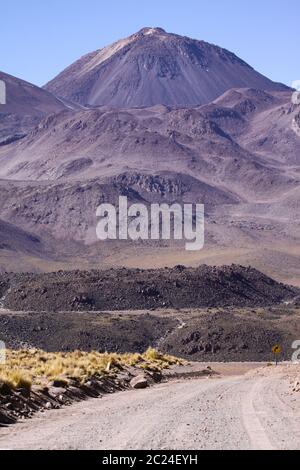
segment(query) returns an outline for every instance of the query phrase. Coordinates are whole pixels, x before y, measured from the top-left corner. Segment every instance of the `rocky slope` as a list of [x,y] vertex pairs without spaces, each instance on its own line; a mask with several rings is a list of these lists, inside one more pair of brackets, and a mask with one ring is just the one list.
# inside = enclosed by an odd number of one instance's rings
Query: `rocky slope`
[[[74,112],[67,111],[46,118],[22,141],[0,148],[1,176],[6,179],[63,180],[84,180],[98,177],[117,175],[125,172],[154,173],[170,171],[193,176],[216,187],[232,189],[242,197],[270,196],[298,185],[297,173],[287,172],[284,164],[291,167],[297,165],[297,152],[300,147],[300,142],[292,127],[299,109],[291,104],[291,93],[269,94],[256,90],[246,89],[234,91],[239,96],[235,104],[225,95],[224,99],[226,106],[222,102],[189,109],[171,109],[164,106],[144,109],[125,109],[117,110],[105,107]],[[281,114],[274,129],[272,120],[265,118],[271,115],[273,120]],[[270,156],[270,148],[276,150]],[[250,110],[244,110],[243,106],[248,106]],[[278,134],[282,137],[279,143]]]
[[[298,152],[300,141],[292,127],[300,108],[291,104],[289,92],[269,93],[251,89],[238,89],[227,93],[211,104],[189,109],[173,109],[162,107],[116,110],[105,108],[72,112],[68,110],[44,119],[37,128],[21,141],[0,147],[0,177],[1,219],[25,231],[42,242],[43,252],[29,255],[26,247],[18,244],[18,264],[15,252],[8,247],[14,244],[13,239],[1,249],[0,270],[48,270],[98,267],[102,264],[152,267],[171,266],[179,263],[196,265],[201,262],[212,264],[238,263],[257,267],[278,279],[299,284],[299,177]],[[117,203],[119,195],[126,195],[130,202],[200,202],[206,205],[205,250],[192,258],[188,256],[183,247],[173,243],[96,243],[96,207],[103,201]]]
[[0,315],[2,337],[5,338],[7,347],[15,349],[36,348],[51,352],[76,350],[125,353],[129,351],[141,353],[150,346],[157,348],[162,351],[192,360],[219,362],[228,361],[273,361],[272,347],[279,343],[283,349],[279,360],[290,360],[293,353],[292,344],[299,338],[300,330],[299,307],[281,305],[261,308],[239,308],[235,307],[215,309],[170,309],[116,312],[79,311],[73,312],[17,312],[1,310]]
[[85,272],[61,272],[39,275],[30,274],[0,275],[2,290],[2,307],[16,310],[32,310],[36,311],[67,310],[136,310],[152,308],[173,307],[178,308],[236,306],[260,306],[277,304],[283,301],[293,300],[297,294],[297,290],[277,282],[254,269],[233,265],[219,268],[204,266],[195,269],[178,266],[172,269],[156,270],[109,270]]
[[59,99],[54,96],[49,92],[30,83],[2,72],[0,72],[0,80],[5,82],[6,88],[6,104],[0,104],[0,145],[17,140],[38,124],[41,118],[52,113],[57,113],[67,108],[66,105]]

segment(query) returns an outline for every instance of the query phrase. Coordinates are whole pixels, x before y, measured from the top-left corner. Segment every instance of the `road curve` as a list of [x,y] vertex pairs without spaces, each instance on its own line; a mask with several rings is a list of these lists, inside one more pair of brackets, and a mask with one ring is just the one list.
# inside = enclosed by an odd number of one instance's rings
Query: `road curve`
[[176,449],[300,449],[300,422],[299,405],[289,392],[286,382],[278,376],[263,376],[259,375],[248,376],[170,381],[145,390],[121,392],[98,399],[91,399],[60,410],[51,410],[25,422],[0,430],[0,449],[6,449],[127,449],[155,449],[159,450]]

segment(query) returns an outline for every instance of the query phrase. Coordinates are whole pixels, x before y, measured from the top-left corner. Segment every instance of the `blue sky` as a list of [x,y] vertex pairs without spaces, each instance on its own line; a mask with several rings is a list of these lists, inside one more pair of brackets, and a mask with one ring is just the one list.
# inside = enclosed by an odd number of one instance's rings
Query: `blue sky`
[[0,0],[0,39],[1,43],[0,70],[22,78],[38,85],[44,84],[80,56],[133,33],[145,26],[160,26],[167,31],[189,36],[217,44],[234,52],[259,71],[274,80],[283,82],[290,85],[293,80],[300,79],[299,25],[300,15],[299,0],[121,0]]

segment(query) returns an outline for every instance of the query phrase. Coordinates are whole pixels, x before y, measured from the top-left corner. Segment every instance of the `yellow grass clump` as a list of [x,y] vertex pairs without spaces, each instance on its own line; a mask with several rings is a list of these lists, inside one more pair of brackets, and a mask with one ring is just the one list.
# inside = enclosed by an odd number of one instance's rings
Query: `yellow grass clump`
[[91,378],[99,378],[108,374],[114,374],[119,370],[127,366],[133,366],[149,370],[161,370],[175,364],[182,364],[185,362],[169,355],[165,355],[150,347],[144,354],[126,354],[90,352],[77,351],[69,352],[47,353],[37,349],[14,351],[16,350],[8,350],[6,354],[6,361],[5,365],[0,365],[0,385],[4,383],[12,389],[21,388],[29,389],[34,384],[39,385],[48,383],[52,381],[59,381],[62,386],[67,386],[70,380],[74,380],[80,383],[82,383]]

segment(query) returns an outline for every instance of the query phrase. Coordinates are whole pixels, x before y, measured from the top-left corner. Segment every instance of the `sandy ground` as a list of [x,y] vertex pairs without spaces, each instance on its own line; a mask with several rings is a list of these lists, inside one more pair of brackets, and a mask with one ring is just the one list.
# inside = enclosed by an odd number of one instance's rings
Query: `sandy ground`
[[[300,449],[300,392],[293,393],[290,385],[299,372],[299,366],[266,367],[257,370],[247,364],[242,370],[236,365],[219,365],[219,370],[223,375],[208,379],[203,378],[172,381],[144,390],[117,393],[102,399],[93,399],[76,404],[71,407],[38,415],[34,419],[0,430],[0,449],[155,449],[161,450],[173,449]],[[239,372],[245,375],[234,375]]]

